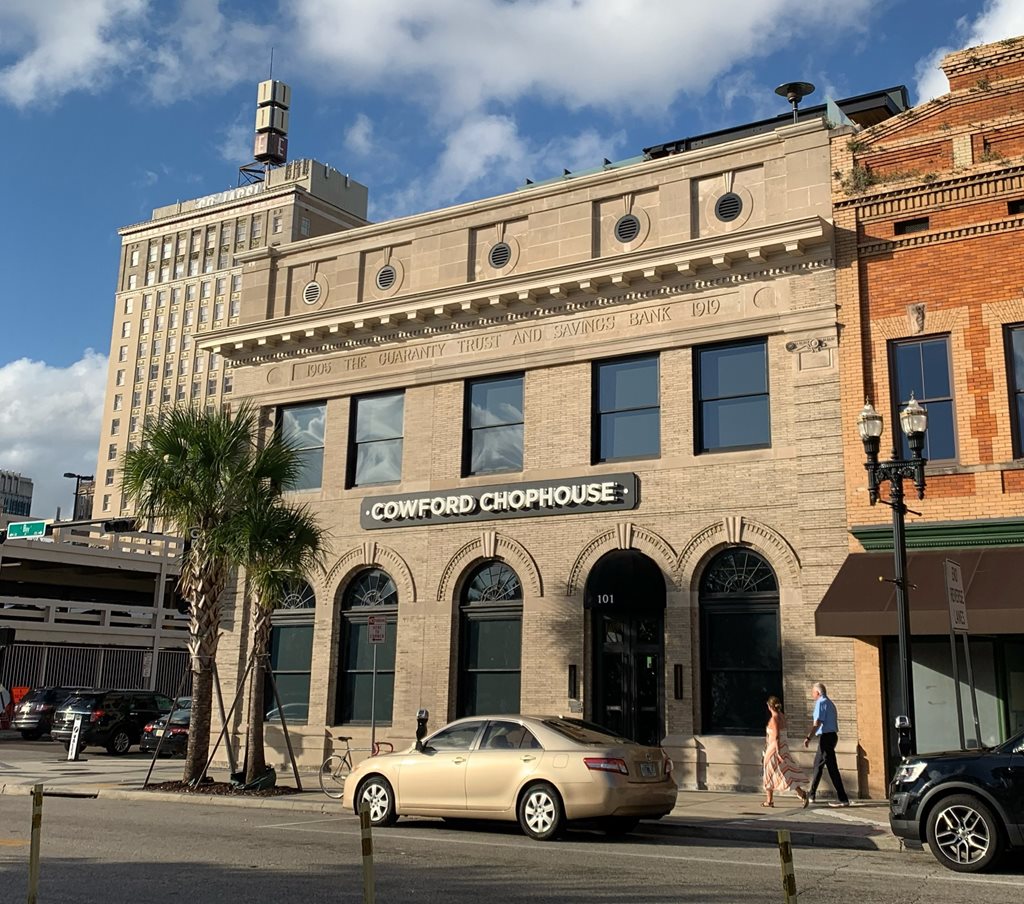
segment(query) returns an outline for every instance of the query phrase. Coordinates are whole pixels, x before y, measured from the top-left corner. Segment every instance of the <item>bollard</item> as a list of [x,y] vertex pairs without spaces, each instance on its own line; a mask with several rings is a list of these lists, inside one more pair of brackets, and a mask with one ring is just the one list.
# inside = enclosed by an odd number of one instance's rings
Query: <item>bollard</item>
[[360,807],[360,820],[363,880],[363,904],[375,904],[375,890],[373,856],[373,846],[371,830],[369,804],[364,800]]
[[792,847],[789,830],[778,830],[777,835],[782,874],[782,884],[785,904],[797,904],[797,892],[793,861]]
[[40,867],[40,845],[42,810],[43,784],[35,784],[32,789],[32,811],[30,856],[27,904],[37,904]]

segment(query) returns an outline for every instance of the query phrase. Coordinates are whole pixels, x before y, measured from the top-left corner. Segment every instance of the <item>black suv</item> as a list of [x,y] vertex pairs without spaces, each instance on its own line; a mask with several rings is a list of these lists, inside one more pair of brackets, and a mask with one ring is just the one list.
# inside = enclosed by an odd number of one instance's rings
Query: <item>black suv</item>
[[20,732],[25,740],[35,740],[50,732],[55,710],[72,694],[79,692],[82,688],[58,686],[32,688],[21,700],[14,710],[12,727]]
[[172,710],[172,701],[169,697],[149,691],[133,690],[101,690],[80,692],[69,697],[57,710],[51,731],[51,737],[69,748],[76,715],[83,715],[79,750],[89,745],[105,747],[109,753],[116,755],[126,754],[132,745],[139,743],[145,724]]
[[978,872],[992,865],[1006,848],[1024,847],[1024,732],[993,748],[910,756],[902,761],[890,786],[890,826],[897,836],[927,843],[936,859],[947,868],[961,872]]

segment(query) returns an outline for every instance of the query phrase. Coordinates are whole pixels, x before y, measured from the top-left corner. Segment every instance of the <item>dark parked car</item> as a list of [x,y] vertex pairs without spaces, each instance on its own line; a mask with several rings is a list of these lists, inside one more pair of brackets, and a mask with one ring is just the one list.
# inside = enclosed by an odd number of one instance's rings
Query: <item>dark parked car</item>
[[[154,752],[159,747],[161,756],[185,755],[187,749],[191,712],[191,697],[182,697],[175,700],[175,708],[167,715],[146,724],[139,744],[141,752]],[[161,737],[164,741],[160,745]]]
[[76,715],[82,714],[82,730],[79,749],[89,746],[103,746],[113,755],[126,754],[132,745],[139,743],[146,724],[171,711],[173,702],[169,697],[149,691],[131,690],[101,690],[81,692],[70,697],[57,709],[50,735],[69,748]]
[[1006,849],[1024,846],[1024,732],[999,745],[982,749],[910,756],[902,761],[890,787],[890,822],[893,832],[900,837],[927,843],[936,859],[949,869],[961,872],[977,872],[991,866]]
[[81,688],[61,686],[33,688],[24,696],[14,711],[12,727],[20,732],[25,740],[35,740],[50,732],[55,710],[72,694],[79,692]]

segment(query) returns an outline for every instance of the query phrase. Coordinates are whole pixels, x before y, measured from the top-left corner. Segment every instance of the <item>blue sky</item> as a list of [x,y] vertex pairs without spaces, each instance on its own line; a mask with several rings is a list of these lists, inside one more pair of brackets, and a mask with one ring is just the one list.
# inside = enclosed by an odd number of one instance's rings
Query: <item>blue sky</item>
[[1024,33],[1024,4],[1016,0],[717,0],[281,0],[0,0],[0,107],[6,134],[0,352],[0,468],[18,470],[36,480],[36,515],[51,517],[57,504],[69,509],[72,483],[59,477],[66,470],[92,473],[95,463],[121,226],[149,218],[153,207],[233,187],[251,149],[256,83],[267,77],[272,46],[275,76],[293,86],[289,155],[323,160],[370,187],[370,218],[378,220],[509,191],[529,177],[538,180],[638,154],[642,147],[786,111],[772,89],[784,80],[809,80],[819,87],[811,102],[905,84],[916,103],[948,88],[934,62],[946,51]]

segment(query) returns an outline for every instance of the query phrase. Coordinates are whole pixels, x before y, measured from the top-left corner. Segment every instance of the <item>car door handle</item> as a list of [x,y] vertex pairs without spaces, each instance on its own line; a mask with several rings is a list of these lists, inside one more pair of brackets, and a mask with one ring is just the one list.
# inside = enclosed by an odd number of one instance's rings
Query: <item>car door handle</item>
[[534,756],[530,755],[523,755],[520,759],[524,762],[531,762],[535,760],[536,759]]
[[458,765],[459,765],[465,762],[465,758],[460,756],[453,759],[453,764]]

